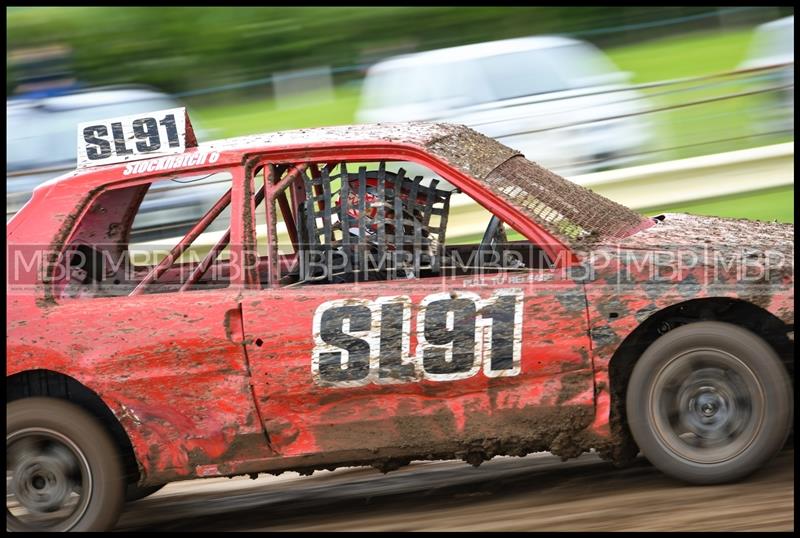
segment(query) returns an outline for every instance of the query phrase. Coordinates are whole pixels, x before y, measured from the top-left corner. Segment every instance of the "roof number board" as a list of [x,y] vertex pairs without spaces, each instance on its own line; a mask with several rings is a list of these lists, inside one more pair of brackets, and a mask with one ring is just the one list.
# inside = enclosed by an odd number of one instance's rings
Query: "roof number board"
[[78,124],[78,139],[77,164],[79,168],[119,163],[184,152],[186,148],[195,147],[197,143],[191,124],[185,109],[181,107]]

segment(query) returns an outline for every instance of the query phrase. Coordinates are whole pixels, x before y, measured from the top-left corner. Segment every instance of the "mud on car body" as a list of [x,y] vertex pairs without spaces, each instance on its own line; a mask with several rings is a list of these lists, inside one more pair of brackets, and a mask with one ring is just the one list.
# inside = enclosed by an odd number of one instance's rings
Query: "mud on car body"
[[[667,474],[688,482],[708,484],[739,479],[756,470],[784,444],[792,421],[793,283],[793,226],[683,215],[645,217],[553,174],[510,149],[463,126],[422,123],[381,124],[297,130],[197,144],[180,109],[80,127],[83,160],[77,170],[37,188],[31,201],[9,222],[7,409],[8,528],[76,530],[112,527],[126,499],[139,498],[174,480],[371,465],[386,472],[420,459],[462,459],[476,466],[493,456],[548,451],[567,459],[592,449],[622,465],[640,451]],[[151,186],[161,182],[186,183],[212,177],[229,188],[184,237],[132,245],[129,230]],[[452,225],[465,197],[486,211],[485,232],[464,239]]]

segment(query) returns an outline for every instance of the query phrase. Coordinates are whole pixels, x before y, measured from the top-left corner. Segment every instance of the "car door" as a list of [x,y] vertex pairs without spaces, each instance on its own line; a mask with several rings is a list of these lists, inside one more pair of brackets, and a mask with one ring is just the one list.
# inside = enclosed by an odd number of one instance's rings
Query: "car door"
[[[442,275],[342,283],[314,281],[264,284],[262,289],[243,292],[242,302],[244,334],[257,404],[273,448],[283,456],[317,456],[313,461],[449,454],[476,444],[486,452],[511,453],[547,449],[558,435],[574,433],[589,424],[593,415],[593,386],[583,287],[558,270],[517,270],[499,271],[484,279],[468,275]],[[277,248],[270,253],[279,257],[281,267],[293,254],[280,255]],[[289,207],[288,198],[267,208]],[[337,208],[334,194],[325,203]]]

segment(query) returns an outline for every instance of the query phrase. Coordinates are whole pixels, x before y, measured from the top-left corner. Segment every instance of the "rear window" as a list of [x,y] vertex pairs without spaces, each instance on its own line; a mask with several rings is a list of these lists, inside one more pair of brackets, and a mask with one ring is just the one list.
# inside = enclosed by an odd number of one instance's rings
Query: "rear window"
[[230,283],[230,204],[233,174],[228,170],[216,170],[200,174],[190,173],[161,178],[149,183],[110,188],[96,197],[76,224],[61,258],[61,265],[54,271],[55,295],[63,299],[127,296],[142,293],[163,293],[227,287]]

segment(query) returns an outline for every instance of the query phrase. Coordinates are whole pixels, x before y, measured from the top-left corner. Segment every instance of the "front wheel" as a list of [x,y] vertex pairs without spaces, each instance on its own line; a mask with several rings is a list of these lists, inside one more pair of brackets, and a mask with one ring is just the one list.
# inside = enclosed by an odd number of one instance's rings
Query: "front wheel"
[[710,484],[732,481],[750,474],[772,458],[785,442],[792,424],[793,398],[787,373],[775,351],[762,339],[746,329],[723,322],[699,322],[683,326],[669,332],[654,342],[636,363],[627,389],[626,406],[629,427],[644,456],[665,474],[695,484]]
[[7,405],[7,531],[93,531],[110,530],[117,521],[123,505],[125,485],[121,462],[114,443],[100,424],[84,410],[68,401],[39,397],[16,400]]

